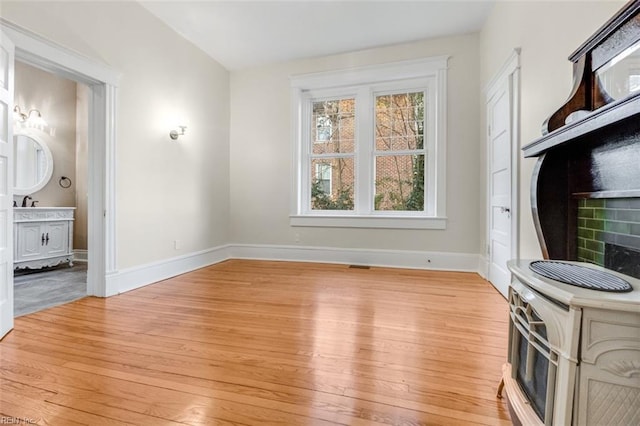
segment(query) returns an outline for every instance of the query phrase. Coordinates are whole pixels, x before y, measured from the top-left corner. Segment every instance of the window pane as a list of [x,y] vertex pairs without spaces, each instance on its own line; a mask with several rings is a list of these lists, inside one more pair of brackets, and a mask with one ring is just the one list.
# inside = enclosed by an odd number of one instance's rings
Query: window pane
[[376,156],[374,209],[380,211],[423,211],[425,190],[424,186],[425,160],[425,155],[402,155],[400,156]]
[[339,99],[313,102],[311,126],[311,136],[312,150],[313,154],[334,153],[350,153],[354,152],[354,128],[355,99],[351,98]]
[[412,92],[399,94],[376,96],[375,130],[376,140],[376,150],[381,151],[414,150],[424,148],[424,92]]
[[353,210],[354,206],[354,163],[353,158],[323,158],[311,160],[311,210]]

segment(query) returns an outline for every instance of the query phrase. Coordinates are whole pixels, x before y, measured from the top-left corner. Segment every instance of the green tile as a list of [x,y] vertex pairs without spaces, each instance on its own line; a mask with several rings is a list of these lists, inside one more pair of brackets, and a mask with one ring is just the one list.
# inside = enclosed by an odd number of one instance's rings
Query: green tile
[[593,209],[594,215],[593,217],[596,219],[605,219],[607,210],[603,209]]
[[593,231],[593,240],[600,241],[605,241],[604,238],[604,232],[600,231]]
[[613,198],[607,200],[606,205],[608,208],[621,209],[626,209],[630,208],[631,205],[630,198]]
[[578,211],[578,217],[581,218],[594,218],[594,213],[595,209],[587,208],[580,208]]
[[586,248],[586,242],[587,240],[583,238],[578,238],[577,245],[578,248]]
[[605,266],[605,257],[604,253],[596,253],[594,259],[594,263],[595,263],[600,266]]
[[586,203],[586,206],[593,208],[601,208],[605,207],[605,199],[588,199]]
[[604,230],[615,233],[624,234],[631,234],[631,224],[623,222],[607,221],[605,223]]
[[590,229],[600,230],[604,230],[605,228],[605,222],[601,220],[590,219],[586,219],[586,227]]
[[618,221],[622,221],[640,223],[640,210],[617,210],[616,213],[616,218]]
[[587,201],[586,199],[582,199],[578,200],[578,206],[579,208],[584,207],[586,207]]
[[591,240],[587,240],[585,241],[586,247],[587,249],[597,253],[602,254],[604,253],[604,242]]
[[579,250],[578,248],[578,257],[587,261],[592,261],[594,258],[593,253],[585,249],[580,248]]
[[586,228],[586,220],[584,219],[578,219],[578,227],[581,228]]
[[578,236],[581,238],[589,239],[593,239],[593,235],[594,231],[587,229],[583,228],[579,228],[578,231]]

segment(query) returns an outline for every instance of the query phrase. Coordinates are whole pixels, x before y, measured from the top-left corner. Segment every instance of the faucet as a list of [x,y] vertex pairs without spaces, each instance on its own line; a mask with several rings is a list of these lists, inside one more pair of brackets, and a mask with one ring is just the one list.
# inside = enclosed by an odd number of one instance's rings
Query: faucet
[[31,197],[27,195],[27,196],[24,197],[22,203],[22,207],[28,207],[27,204],[27,200],[32,200],[32,197]]

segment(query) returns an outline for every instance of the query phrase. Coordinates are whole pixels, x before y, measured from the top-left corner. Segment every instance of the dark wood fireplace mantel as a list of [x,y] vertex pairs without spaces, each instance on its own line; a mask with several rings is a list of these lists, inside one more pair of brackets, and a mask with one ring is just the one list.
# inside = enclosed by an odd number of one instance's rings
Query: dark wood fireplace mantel
[[[526,157],[539,157],[532,177],[531,198],[533,217],[544,259],[578,260],[578,206],[580,200],[593,198],[640,199],[640,89],[631,86],[632,81],[640,80],[640,0],[633,0],[624,7],[569,58],[574,63],[574,86],[567,102],[549,117],[543,126],[543,136],[522,148]],[[618,79],[621,74],[629,80],[623,80],[629,90],[629,94],[613,94],[621,85]],[[621,63],[621,57],[628,61],[622,73],[611,69]]]

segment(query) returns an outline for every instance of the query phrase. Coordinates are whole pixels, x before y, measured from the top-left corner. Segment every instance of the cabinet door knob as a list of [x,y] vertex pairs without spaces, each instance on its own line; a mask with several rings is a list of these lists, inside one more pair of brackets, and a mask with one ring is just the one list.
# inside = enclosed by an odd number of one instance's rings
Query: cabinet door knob
[[44,245],[45,241],[45,236],[44,232],[41,236],[41,245]]
[[49,236],[47,231],[46,236],[46,244],[48,245],[49,240]]

